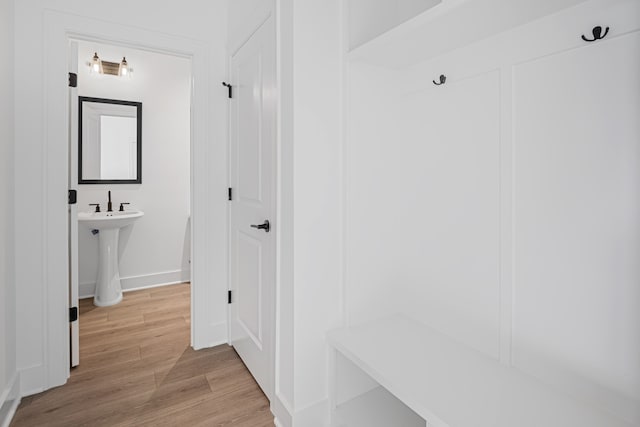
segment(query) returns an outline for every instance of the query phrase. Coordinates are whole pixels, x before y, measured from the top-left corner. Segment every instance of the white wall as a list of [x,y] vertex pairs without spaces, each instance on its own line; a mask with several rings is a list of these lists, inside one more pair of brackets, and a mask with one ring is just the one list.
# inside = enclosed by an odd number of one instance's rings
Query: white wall
[[[348,93],[349,101],[346,152],[346,230],[347,284],[345,292],[346,315],[348,324],[357,324],[399,311],[403,300],[401,281],[407,276],[396,268],[397,261],[402,259],[402,255],[392,242],[397,234],[397,227],[403,225],[397,220],[389,220],[389,216],[407,210],[397,207],[398,182],[389,178],[387,161],[395,152],[396,144],[403,142],[397,133],[395,109],[389,107],[395,104],[397,86],[393,83],[398,77],[396,72],[366,64],[350,63],[348,69]],[[407,154],[402,149],[394,158]],[[377,264],[372,269],[372,261]],[[399,236],[394,239],[407,238]],[[396,159],[394,166],[398,167]]]
[[13,183],[14,117],[13,106],[14,92],[13,88],[14,80],[14,65],[12,61],[14,54],[14,5],[12,0],[1,0],[0,5],[0,56],[6,59],[0,63],[0,137],[0,425],[4,421],[10,406],[9,402],[14,396],[9,396],[16,371],[15,346],[16,340],[15,295],[15,287],[13,263]]
[[[120,270],[124,289],[173,282],[189,279],[189,259],[190,241],[189,237],[190,175],[190,61],[184,58],[89,42],[78,42],[78,95],[83,96],[142,102],[142,184],[78,185],[78,211],[93,211],[88,203],[100,203],[102,211],[107,211],[107,189],[112,191],[113,210],[117,210],[120,202],[130,202],[129,208],[144,210],[145,216],[131,227],[122,230],[120,242],[121,255]],[[80,297],[92,295],[97,274],[98,240],[86,227],[79,227]],[[86,64],[96,51],[104,59],[115,63],[125,55],[134,72],[130,78],[91,74]]]
[[[410,313],[438,329],[458,337],[493,357],[498,357],[499,277],[499,114],[497,72],[448,85],[445,89],[434,86],[401,94],[388,92],[399,75],[386,80],[368,78],[370,96],[351,98],[360,135],[350,140],[349,149],[349,262],[348,299],[351,322],[356,323],[395,311]],[[373,72],[359,65],[351,78],[355,86],[360,75]],[[376,94],[371,88],[387,88]]]
[[[158,50],[167,49],[197,53],[194,69],[193,92],[209,101],[197,101],[193,121],[197,123],[192,168],[201,177],[193,184],[192,225],[199,231],[192,244],[201,250],[192,254],[193,284],[202,284],[194,298],[194,308],[203,318],[193,329],[193,344],[199,348],[226,341],[226,313],[227,271],[226,250],[227,205],[226,138],[227,120],[225,90],[219,83],[225,79],[226,5],[224,1],[190,0],[159,5],[151,1],[130,2],[122,0],[105,3],[86,2],[79,0],[29,0],[16,2],[16,60],[19,64],[15,87],[16,135],[15,165],[16,177],[16,243],[15,247],[18,326],[17,358],[24,393],[32,393],[64,382],[65,349],[60,347],[54,355],[48,351],[54,344],[47,339],[62,331],[57,323],[63,321],[65,314],[62,308],[55,312],[48,310],[47,300],[54,299],[56,308],[63,304],[65,281],[64,254],[55,248],[64,244],[66,206],[63,170],[56,169],[57,164],[64,165],[65,151],[63,113],[53,108],[42,109],[49,97],[63,106],[66,74],[62,65],[65,61],[64,28],[77,28],[81,33],[95,34],[103,40],[117,41],[130,36],[137,43],[152,46]],[[44,75],[44,69],[56,69],[55,75]],[[45,129],[55,130],[55,136],[45,134]],[[50,321],[50,316],[58,316],[55,323]],[[57,52],[53,59],[49,52]]]
[[293,275],[294,345],[294,384],[297,425],[323,425],[322,417],[327,406],[327,370],[326,331],[341,326],[342,242],[342,75],[342,2],[338,0],[324,1],[304,0],[293,3],[293,190],[293,235],[294,264]]
[[[637,155],[640,136],[636,118],[640,104],[637,76],[640,63],[637,56],[640,7],[636,1],[592,1],[400,71],[353,62],[349,65],[349,113],[347,149],[347,310],[350,323],[360,323],[394,312],[404,313],[492,357],[618,414],[635,425],[640,421],[640,306],[638,260],[638,180]],[[600,44],[586,44],[579,37],[605,21],[613,32]],[[448,82],[440,87],[431,83],[444,73]],[[422,40],[426,52],[438,40]]]

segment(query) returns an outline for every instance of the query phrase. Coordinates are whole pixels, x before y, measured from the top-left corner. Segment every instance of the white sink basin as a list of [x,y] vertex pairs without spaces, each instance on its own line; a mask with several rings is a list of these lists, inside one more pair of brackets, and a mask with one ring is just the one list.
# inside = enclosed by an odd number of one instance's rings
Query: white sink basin
[[131,224],[137,219],[144,215],[143,211],[131,210],[130,211],[118,212],[101,212],[97,213],[93,212],[82,212],[78,213],[78,221],[91,229],[95,229],[100,230],[121,228]]
[[108,306],[118,304],[122,299],[122,289],[119,272],[118,254],[119,238],[119,232],[121,228],[132,224],[144,215],[143,211],[131,210],[122,212],[84,212],[78,213],[78,222],[91,230],[99,230],[99,249],[98,272],[95,291],[94,304],[98,306]]

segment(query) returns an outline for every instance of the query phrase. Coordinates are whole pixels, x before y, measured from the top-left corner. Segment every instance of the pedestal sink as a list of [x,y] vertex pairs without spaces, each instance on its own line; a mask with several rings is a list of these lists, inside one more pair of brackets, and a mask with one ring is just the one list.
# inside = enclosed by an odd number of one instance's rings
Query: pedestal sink
[[118,245],[120,229],[131,224],[144,215],[143,211],[132,210],[121,212],[84,212],[78,213],[78,222],[91,230],[99,230],[99,249],[98,272],[94,300],[95,306],[108,306],[118,304],[122,299],[122,289],[120,279],[118,257]]

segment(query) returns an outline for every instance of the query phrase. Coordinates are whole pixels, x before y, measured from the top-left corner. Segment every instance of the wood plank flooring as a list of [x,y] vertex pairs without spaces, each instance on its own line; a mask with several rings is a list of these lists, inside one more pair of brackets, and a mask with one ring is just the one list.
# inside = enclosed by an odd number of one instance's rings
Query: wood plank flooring
[[268,401],[234,350],[226,345],[195,351],[190,346],[190,286],[188,283],[125,293],[123,302],[113,307],[94,307],[91,299],[80,300],[80,365],[72,370],[66,385],[23,399],[10,426],[199,426],[270,427],[274,425]]

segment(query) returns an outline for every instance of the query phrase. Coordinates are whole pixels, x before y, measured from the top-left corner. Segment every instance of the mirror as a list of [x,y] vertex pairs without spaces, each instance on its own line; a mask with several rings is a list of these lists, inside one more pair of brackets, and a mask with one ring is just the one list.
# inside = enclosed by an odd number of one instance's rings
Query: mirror
[[141,183],[141,135],[142,103],[138,102],[86,97],[79,97],[79,118],[78,184],[124,184]]

